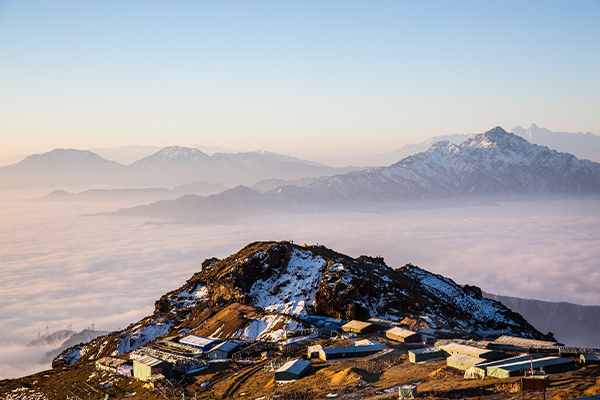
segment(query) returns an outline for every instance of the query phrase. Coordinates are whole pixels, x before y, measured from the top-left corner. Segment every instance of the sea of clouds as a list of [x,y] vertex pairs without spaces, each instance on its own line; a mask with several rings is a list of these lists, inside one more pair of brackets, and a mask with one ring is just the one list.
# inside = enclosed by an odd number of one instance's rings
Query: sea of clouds
[[24,345],[48,327],[51,332],[71,326],[78,331],[94,324],[97,330],[112,330],[125,327],[152,312],[155,301],[163,294],[178,287],[199,270],[203,259],[214,256],[221,258],[236,252],[248,243],[259,240],[292,240],[296,243],[318,243],[355,257],[362,254],[383,256],[390,267],[398,267],[410,262],[430,271],[450,277],[459,283],[476,285],[491,293],[553,301],[565,301],[600,306],[600,210],[598,198],[502,202],[496,205],[429,209],[414,209],[385,213],[342,213],[299,215],[277,215],[253,217],[222,225],[151,223],[143,219],[115,217],[82,217],[81,214],[115,210],[133,204],[45,203],[27,201],[48,192],[4,191],[0,193],[0,352],[0,378],[17,377],[49,368],[39,363],[44,352],[61,345],[28,349]]

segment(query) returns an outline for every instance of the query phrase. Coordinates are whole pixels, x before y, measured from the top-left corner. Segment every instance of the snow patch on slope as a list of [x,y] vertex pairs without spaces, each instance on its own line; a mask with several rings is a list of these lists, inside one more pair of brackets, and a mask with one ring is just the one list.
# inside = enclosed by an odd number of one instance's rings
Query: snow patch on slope
[[433,295],[448,299],[461,310],[471,315],[477,320],[481,321],[494,320],[498,322],[508,322],[502,312],[503,310],[496,305],[498,304],[485,298],[479,299],[467,295],[461,287],[449,279],[415,268],[411,270],[408,274],[419,280],[423,286]]
[[249,323],[240,336],[243,339],[255,339],[277,341],[282,339],[286,330],[293,330],[301,328],[301,324],[284,315],[270,314],[259,319],[255,319]]
[[303,251],[294,249],[286,268],[282,269],[265,281],[257,281],[250,290],[250,295],[253,299],[253,305],[263,308],[267,311],[299,316],[307,314],[307,308],[313,305],[318,287],[326,262],[322,257],[312,255],[310,251]]
[[122,337],[118,345],[117,350],[117,354],[123,354],[134,350],[166,334],[174,324],[172,322],[162,323],[158,323],[156,319],[153,323],[141,329],[138,326],[133,329],[126,335]]

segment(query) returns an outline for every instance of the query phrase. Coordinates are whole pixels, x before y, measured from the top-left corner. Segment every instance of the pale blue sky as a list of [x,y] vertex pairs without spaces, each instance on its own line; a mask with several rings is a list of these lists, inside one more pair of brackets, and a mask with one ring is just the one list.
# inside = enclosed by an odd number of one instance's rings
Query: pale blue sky
[[555,131],[589,131],[600,135],[600,1],[410,1],[62,1],[0,1],[0,158],[50,150],[58,147],[85,148],[130,145],[215,145],[243,150],[263,149],[307,158],[323,156],[388,151],[442,134],[481,132],[498,125],[508,129],[534,122]]

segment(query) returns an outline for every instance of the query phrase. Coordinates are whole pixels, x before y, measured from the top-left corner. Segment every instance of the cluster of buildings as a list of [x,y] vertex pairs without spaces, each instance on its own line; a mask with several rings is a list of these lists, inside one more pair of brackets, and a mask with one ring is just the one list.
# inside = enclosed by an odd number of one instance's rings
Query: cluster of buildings
[[408,351],[409,355],[409,361],[415,363],[431,360],[445,359],[448,366],[465,371],[465,378],[482,378],[486,377],[507,378],[516,376],[548,374],[568,371],[574,369],[577,360],[582,364],[591,363],[600,364],[600,349],[570,348],[555,342],[528,339],[506,335],[502,335],[493,341],[475,341],[445,340],[437,341],[434,347],[427,347]]
[[209,360],[228,359],[239,349],[240,345],[234,342],[190,335],[182,338],[174,337],[167,338],[152,345],[139,348],[130,353],[129,360],[112,357],[105,357],[96,361],[96,369],[133,377],[145,381],[159,381],[163,379],[172,379],[175,372],[182,373],[188,373],[207,368],[209,364]]
[[[483,378],[487,377],[504,378],[529,374],[553,373],[571,370],[575,365],[574,358],[583,364],[600,364],[600,349],[584,349],[567,347],[558,343],[520,338],[493,331],[483,333],[489,338],[496,334],[495,340],[456,339],[458,335],[446,330],[427,328],[416,331],[408,328],[407,324],[373,318],[366,321],[353,320],[348,322],[330,317],[309,316],[304,318],[316,328],[285,332],[287,340],[279,345],[281,353],[295,349],[294,345],[308,346],[305,355],[300,358],[283,361],[271,369],[276,381],[287,381],[300,379],[310,372],[313,360],[327,362],[344,359],[368,357],[391,349],[379,340],[373,340],[374,333],[384,337],[388,340],[408,347],[408,359],[412,363],[446,359],[447,366],[465,371],[465,378]],[[175,373],[190,373],[207,367],[211,361],[230,359],[251,352],[260,354],[260,342],[250,344],[239,341],[226,341],[192,335],[184,337],[170,337],[131,352],[128,360],[108,356],[95,362],[98,369],[133,377],[150,382],[162,379],[172,379]],[[314,343],[320,338],[352,338],[346,346],[326,346]],[[401,396],[406,397],[416,397],[417,387],[409,385],[401,388]],[[371,334],[370,339],[359,340],[357,336]]]

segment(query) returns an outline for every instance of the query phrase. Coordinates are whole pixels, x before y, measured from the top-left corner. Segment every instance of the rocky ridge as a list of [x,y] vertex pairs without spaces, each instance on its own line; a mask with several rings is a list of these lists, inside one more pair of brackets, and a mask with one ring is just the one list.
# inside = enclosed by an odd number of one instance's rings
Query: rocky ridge
[[154,314],[122,330],[94,339],[90,343],[76,346],[66,350],[53,361],[53,366],[69,364],[110,355],[123,354],[165,336],[191,334],[231,339],[276,341],[282,338],[285,330],[311,326],[301,318],[307,315],[321,315],[348,320],[374,317],[400,321],[409,315],[426,316],[437,324],[436,328],[470,332],[478,330],[505,329],[525,337],[543,339],[548,337],[538,331],[520,316],[496,301],[483,298],[480,288],[466,285],[462,286],[449,279],[410,265],[394,269],[386,265],[383,259],[365,256],[353,258],[321,246],[300,246],[287,242],[255,242],[224,260],[211,259],[204,261],[201,271],[195,274],[181,287],[164,295],[156,302]]

